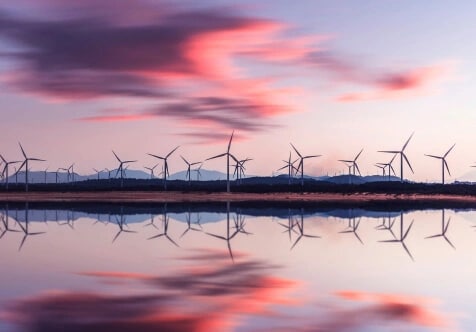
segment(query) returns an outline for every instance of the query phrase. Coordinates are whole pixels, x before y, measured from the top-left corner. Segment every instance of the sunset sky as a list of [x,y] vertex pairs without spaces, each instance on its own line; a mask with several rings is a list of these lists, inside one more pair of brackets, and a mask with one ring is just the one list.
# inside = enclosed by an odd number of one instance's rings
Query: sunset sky
[[[389,161],[391,156],[376,151],[400,149],[411,133],[416,132],[406,151],[416,174],[405,173],[413,181],[441,181],[441,163],[423,154],[443,155],[455,142],[455,148],[448,157],[452,181],[471,171],[476,161],[476,63],[476,45],[474,41],[476,1],[417,1],[247,1],[210,0],[204,1],[144,1],[106,0],[67,1],[49,0],[0,0],[0,153],[11,160],[20,158],[19,140],[30,156],[48,159],[43,164],[30,164],[33,170],[62,168],[76,161],[75,171],[84,174],[93,173],[92,168],[117,167],[111,148],[122,158],[140,160],[130,168],[139,169],[157,162],[146,153],[165,155],[177,145],[182,146],[170,160],[170,173],[185,169],[180,153],[190,161],[199,161],[225,151],[230,133],[236,130],[231,152],[239,158],[253,157],[247,168],[247,174],[271,175],[289,155],[291,141],[304,154],[322,154],[322,158],[309,160],[305,172],[312,175],[335,174],[347,169],[338,159],[351,159],[364,147],[359,165],[363,175],[377,173],[374,163]],[[204,168],[225,171],[223,159],[206,162]]]

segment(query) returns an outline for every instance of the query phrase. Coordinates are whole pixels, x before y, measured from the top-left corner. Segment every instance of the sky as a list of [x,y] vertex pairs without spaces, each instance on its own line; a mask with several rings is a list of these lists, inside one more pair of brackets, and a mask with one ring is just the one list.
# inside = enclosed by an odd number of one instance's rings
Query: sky
[[[352,159],[363,148],[358,164],[363,175],[378,173],[375,163],[389,161],[392,157],[377,150],[399,150],[414,131],[406,152],[415,173],[405,168],[405,177],[415,181],[441,181],[441,162],[423,154],[443,155],[455,142],[455,147],[447,157],[452,181],[467,174],[476,160],[473,147],[476,125],[474,93],[476,82],[476,47],[474,41],[476,3],[467,0],[451,4],[446,1],[239,1],[215,0],[199,1],[135,1],[115,0],[70,2],[54,0],[0,0],[0,153],[8,160],[21,160],[20,141],[29,156],[47,159],[42,163],[30,164],[33,170],[55,169],[75,163],[75,171],[81,174],[93,174],[93,169],[114,168],[118,165],[111,149],[123,159],[139,161],[130,168],[138,169],[158,163],[146,153],[163,155],[180,145],[169,161],[170,173],[186,169],[180,155],[193,163],[224,152],[230,133],[235,132],[231,152],[240,159],[250,158],[246,172],[255,175],[272,175],[289,155],[291,141],[303,155],[319,154],[323,157],[306,160],[305,173],[316,176],[346,172],[347,168],[339,159]],[[204,168],[225,171],[225,160],[219,159],[205,162]]]

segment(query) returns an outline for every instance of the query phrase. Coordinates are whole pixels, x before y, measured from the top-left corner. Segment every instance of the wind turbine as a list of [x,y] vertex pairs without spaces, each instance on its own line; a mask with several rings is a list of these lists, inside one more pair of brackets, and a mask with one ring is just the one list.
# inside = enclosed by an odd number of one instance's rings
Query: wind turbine
[[150,179],[152,180],[154,177],[154,172],[155,168],[160,164],[157,164],[152,167],[148,167],[144,166],[144,168],[150,171]]
[[449,176],[450,175],[451,177],[451,175],[446,159],[447,156],[451,151],[454,148],[455,144],[453,144],[449,150],[442,156],[440,156],[425,154],[425,156],[431,157],[433,158],[440,159],[442,163],[442,184],[445,184],[445,166]]
[[285,165],[277,170],[278,171],[288,168],[288,185],[292,184],[291,183],[291,179],[293,175],[293,169],[297,170],[298,171],[294,166],[294,164],[298,159],[294,160],[296,161],[291,162],[291,152],[290,150],[288,161],[284,160],[282,161],[286,164]]
[[382,177],[385,178],[386,172],[385,173],[386,166],[378,164],[373,165],[382,170]]
[[168,163],[167,161],[170,156],[180,147],[178,146],[171,151],[164,157],[148,153],[148,155],[149,155],[162,160],[164,161],[164,175],[163,179],[164,183],[164,189],[167,190],[167,176],[169,176]]
[[0,157],[2,161],[3,161],[4,165],[2,172],[2,176],[4,176],[6,189],[8,189],[9,179],[9,165],[10,165],[22,162],[20,161],[12,161],[8,162],[1,154]]
[[47,172],[49,168],[48,166],[44,171],[44,182],[46,185],[47,181]]
[[74,167],[75,163],[71,164],[68,168],[68,176],[71,175],[71,182],[73,183],[75,182],[75,178]]
[[415,134],[413,132],[403,146],[401,150],[397,151],[397,150],[390,151],[386,150],[382,151],[378,151],[378,152],[389,153],[399,154],[400,156],[400,168],[401,182],[403,182],[403,160],[405,160],[413,174],[414,172],[407,157],[404,152],[404,151],[413,135]]
[[227,151],[228,152],[223,153],[207,159],[205,160],[209,160],[222,157],[225,156],[227,157],[227,193],[231,192],[230,191],[230,174],[229,170],[230,166],[230,157],[236,162],[238,163],[238,160],[230,153],[231,143],[233,138],[234,132],[233,130],[228,144]]
[[[363,149],[361,149],[361,150],[356,156],[353,160],[338,160],[340,161],[350,165],[352,168],[352,172],[355,177],[356,173],[356,169],[358,172],[360,176],[361,174],[360,170],[357,163],[358,162],[356,162],[359,157],[363,151]],[[349,170],[350,171],[350,167]],[[350,176],[350,172],[349,173]]]
[[303,188],[304,184],[304,180],[303,176],[304,172],[304,160],[307,159],[319,157],[322,155],[314,155],[302,156],[300,153],[292,143],[290,143],[290,144],[300,158],[300,162],[297,168],[299,172],[299,168],[301,171],[301,185]]
[[25,191],[28,191],[28,170],[29,172],[28,166],[28,162],[31,161],[46,161],[38,158],[31,158],[27,157],[27,156],[20,142],[19,144],[20,148],[22,153],[24,157],[24,161],[23,162],[20,166],[16,172],[17,175],[21,170],[24,166],[25,168]]
[[97,174],[97,179],[99,182],[100,178],[100,171],[94,168],[93,169]]
[[[397,155],[398,154],[394,154],[394,155],[391,160],[387,163],[377,163],[376,166],[380,165],[384,167],[383,169],[384,171],[385,172],[385,168],[388,167],[388,181],[390,181],[391,173],[392,171],[395,176],[395,171],[392,165],[392,164],[394,160]],[[385,177],[385,173],[384,174]]]
[[203,166],[203,162],[201,162],[199,167],[193,170],[194,171],[196,172],[197,176],[197,181],[201,180],[200,179],[201,173],[201,167]]
[[187,178],[188,178],[189,186],[191,183],[191,166],[200,164],[202,162],[195,162],[191,163],[186,160],[183,156],[180,156],[182,159],[187,165],[186,179]]
[[241,180],[245,175],[245,169],[244,165],[247,161],[251,161],[253,159],[249,158],[245,158],[247,159],[239,160],[235,165],[234,176],[236,176],[236,180],[237,178],[239,184],[241,184]]
[[67,168],[60,168],[57,170],[60,170],[65,171],[67,176],[66,179],[67,183],[71,182],[70,181],[70,176],[69,169]]
[[115,177],[117,178],[117,176],[119,173],[120,171],[121,184],[121,188],[123,188],[123,169],[124,171],[123,165],[126,164],[130,163],[137,162],[137,160],[130,160],[122,161],[117,155],[114,151],[112,151],[114,155],[119,162],[119,166],[117,169]]

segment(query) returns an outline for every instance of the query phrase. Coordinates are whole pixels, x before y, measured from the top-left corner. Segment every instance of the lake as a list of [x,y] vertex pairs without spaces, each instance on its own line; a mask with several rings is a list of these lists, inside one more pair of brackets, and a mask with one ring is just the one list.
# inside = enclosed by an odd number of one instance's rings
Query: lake
[[476,288],[471,286],[476,277],[476,267],[473,263],[476,244],[476,211],[444,209],[397,211],[300,207],[237,207],[231,202],[210,205],[162,204],[153,206],[84,204],[79,206],[17,204],[1,205],[0,240],[0,331],[355,331],[471,331],[476,329]]

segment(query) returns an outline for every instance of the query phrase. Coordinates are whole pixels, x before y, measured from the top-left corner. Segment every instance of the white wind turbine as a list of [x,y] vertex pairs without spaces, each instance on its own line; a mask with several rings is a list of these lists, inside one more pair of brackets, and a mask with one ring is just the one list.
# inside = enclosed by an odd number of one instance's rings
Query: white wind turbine
[[445,167],[450,177],[451,175],[446,159],[446,158],[450,152],[451,152],[455,145],[454,143],[449,150],[442,156],[439,156],[426,154],[424,155],[432,158],[439,159],[440,159],[442,164],[442,184],[445,184]]
[[413,132],[403,146],[401,150],[389,150],[379,151],[377,152],[390,153],[399,154],[400,156],[400,172],[401,182],[403,182],[403,161],[404,159],[412,172],[413,173],[414,173],[410,163],[407,157],[404,152],[404,151],[408,144],[414,134]]

